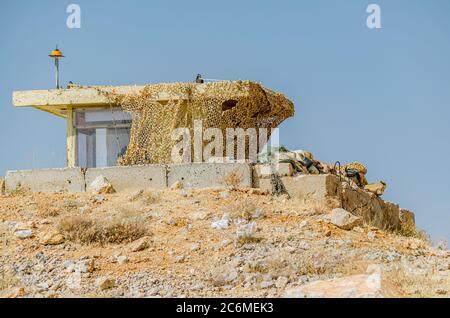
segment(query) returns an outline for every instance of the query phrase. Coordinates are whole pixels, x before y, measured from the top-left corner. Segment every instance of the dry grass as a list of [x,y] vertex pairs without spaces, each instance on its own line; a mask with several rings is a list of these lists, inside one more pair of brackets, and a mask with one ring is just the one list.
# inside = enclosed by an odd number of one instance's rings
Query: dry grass
[[61,200],[43,197],[37,200],[37,211],[38,215],[45,218],[50,217],[56,217],[62,214],[67,213],[73,213],[77,211],[83,204],[78,201],[73,199],[67,198]]
[[[307,251],[309,252],[302,253],[301,257],[297,258],[293,263],[293,267],[298,275],[311,275],[315,276],[317,275],[332,274],[341,273],[349,260],[345,262],[341,259],[335,259],[330,257],[324,252],[319,252]],[[348,270],[345,271],[348,272]]]
[[425,275],[407,274],[402,268],[399,264],[395,269],[387,273],[386,274],[389,280],[403,290],[409,293],[413,297],[421,298],[430,297],[436,297],[436,290],[446,285],[441,282],[437,281],[433,279],[431,274]]
[[254,236],[242,236],[237,239],[237,243],[240,245],[250,244],[255,243],[259,243],[262,239],[258,237]]
[[67,240],[77,243],[86,245],[91,244],[118,244],[131,242],[144,236],[149,235],[149,232],[145,225],[144,221],[136,219],[130,220],[118,217],[108,221],[100,221],[81,216],[77,216],[62,220],[59,225],[59,230],[63,233]]
[[[16,196],[24,195],[28,193],[28,192],[25,188],[24,189],[20,183],[18,183],[15,189],[8,191],[8,195],[13,196],[13,197]],[[6,189],[5,192],[7,192]]]
[[18,285],[19,281],[18,280],[11,272],[2,270],[1,272],[0,270],[0,291],[6,290],[14,287]]
[[329,209],[324,205],[319,203],[314,203],[312,206],[312,210],[315,215],[320,215],[328,213]]
[[38,215],[44,218],[51,217],[55,217],[59,215],[60,215],[60,208],[59,208],[55,206],[42,206],[38,205],[37,211]]
[[233,218],[241,218],[248,221],[252,219],[252,215],[256,212],[257,207],[251,200],[247,199],[246,200],[242,200],[231,205],[230,210],[230,216]]
[[408,222],[404,222],[406,223],[401,223],[400,229],[397,230],[396,233],[402,236],[416,238],[421,240],[429,244],[430,244],[430,238],[425,231],[416,228],[415,224]]
[[237,189],[243,180],[243,175],[235,171],[233,171],[225,176],[223,179],[222,183],[231,188],[232,189]]
[[161,197],[158,193],[148,192],[144,192],[142,196],[143,196],[143,202],[147,205],[152,205],[161,202]]

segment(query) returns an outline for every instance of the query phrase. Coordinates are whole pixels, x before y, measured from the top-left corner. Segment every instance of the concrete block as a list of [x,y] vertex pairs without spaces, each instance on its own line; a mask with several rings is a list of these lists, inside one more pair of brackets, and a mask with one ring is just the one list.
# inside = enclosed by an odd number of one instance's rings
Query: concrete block
[[115,190],[119,191],[131,189],[144,189],[149,188],[160,189],[167,188],[166,173],[166,169],[165,165],[144,165],[140,166],[122,166],[102,168],[91,168],[86,170],[85,178],[87,187],[100,175],[104,176],[112,185]]
[[237,183],[236,186],[243,188],[250,188],[252,185],[252,169],[249,164],[239,163],[193,163],[191,164],[176,164],[167,166],[167,171],[168,185],[169,187],[178,181],[182,183],[185,188],[202,188],[226,186],[230,176],[235,175]]
[[254,177],[259,178],[270,178],[274,171],[278,173],[278,175],[282,177],[285,176],[292,176],[294,172],[294,170],[291,164],[289,163],[280,163],[275,165],[267,164],[259,164],[254,166],[253,169]]
[[[333,175],[301,175],[293,177],[280,177],[291,198],[300,200],[303,204],[316,203],[326,205],[333,199],[341,204],[342,208],[360,217],[367,223],[382,229],[398,229],[401,222],[414,222],[414,214],[408,211],[402,209],[397,205],[383,200],[375,195],[358,188],[353,188],[346,183],[341,183],[340,179]],[[254,177],[254,186],[270,191],[272,190],[271,179]]]
[[[281,177],[281,181],[282,181],[291,198],[299,199],[304,203],[308,203],[315,202],[325,204],[327,198],[334,195],[339,184],[339,180],[337,177],[330,175],[301,175],[293,177]],[[254,178],[254,186],[265,190],[272,191],[271,178]]]
[[66,168],[64,169],[48,169],[32,170],[12,171],[8,171],[5,178],[6,184],[6,191],[12,191],[20,187],[28,190],[32,192],[81,192],[85,191],[85,185],[83,171],[79,168]]

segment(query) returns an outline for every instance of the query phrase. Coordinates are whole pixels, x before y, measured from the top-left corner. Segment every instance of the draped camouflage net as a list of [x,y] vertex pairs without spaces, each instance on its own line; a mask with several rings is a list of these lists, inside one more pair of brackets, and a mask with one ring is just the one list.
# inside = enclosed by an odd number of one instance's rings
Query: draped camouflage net
[[[203,129],[210,128],[219,128],[225,137],[225,128],[254,128],[258,131],[262,128],[267,128],[269,138],[271,129],[275,128],[284,120],[294,115],[294,104],[281,94],[265,88],[259,84],[248,81],[225,81],[202,84],[192,83],[176,83],[147,85],[137,94],[122,95],[113,91],[101,91],[100,93],[106,96],[111,105],[120,106],[123,110],[132,113],[132,122],[130,142],[126,152],[118,161],[118,165],[130,165],[172,163],[171,156],[172,148],[178,142],[171,139],[171,135],[175,128],[188,128],[193,137],[194,120],[202,120]],[[223,154],[215,154],[216,157],[225,157],[225,144]]]

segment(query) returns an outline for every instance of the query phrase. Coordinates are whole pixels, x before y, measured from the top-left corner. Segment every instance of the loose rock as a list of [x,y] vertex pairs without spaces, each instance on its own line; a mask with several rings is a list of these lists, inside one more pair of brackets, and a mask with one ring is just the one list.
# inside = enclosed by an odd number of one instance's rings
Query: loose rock
[[58,231],[47,231],[49,232],[44,232],[40,234],[39,239],[39,243],[43,245],[57,245],[62,244],[65,240],[64,236]]
[[323,281],[317,281],[298,288],[291,289],[285,292],[285,298],[375,298],[394,297],[401,296],[400,292],[392,286],[383,286],[380,274],[373,274],[371,275],[356,275],[335,279]]
[[131,243],[129,248],[131,252],[137,252],[142,251],[150,247],[150,237],[146,236],[147,237],[143,237]]
[[350,230],[359,225],[362,224],[362,219],[341,208],[337,208],[332,210],[331,219],[331,223],[344,230]]
[[88,191],[93,193],[94,194],[103,194],[114,193],[115,191],[111,183],[103,176],[101,175],[94,179],[94,180],[88,187]]
[[14,233],[15,236],[21,239],[33,238],[33,231],[31,230],[16,230]]
[[101,290],[106,290],[115,287],[115,281],[113,278],[107,277],[101,277],[96,280],[96,286]]

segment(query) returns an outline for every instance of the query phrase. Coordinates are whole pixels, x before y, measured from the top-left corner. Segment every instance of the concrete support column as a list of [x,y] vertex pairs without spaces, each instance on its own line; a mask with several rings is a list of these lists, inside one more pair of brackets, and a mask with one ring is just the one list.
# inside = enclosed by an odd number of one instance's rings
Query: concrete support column
[[73,108],[71,107],[67,107],[67,118],[66,116],[67,124],[67,167],[72,168],[76,166],[76,149],[77,141],[76,130],[74,126],[74,119],[73,121],[74,115]]

